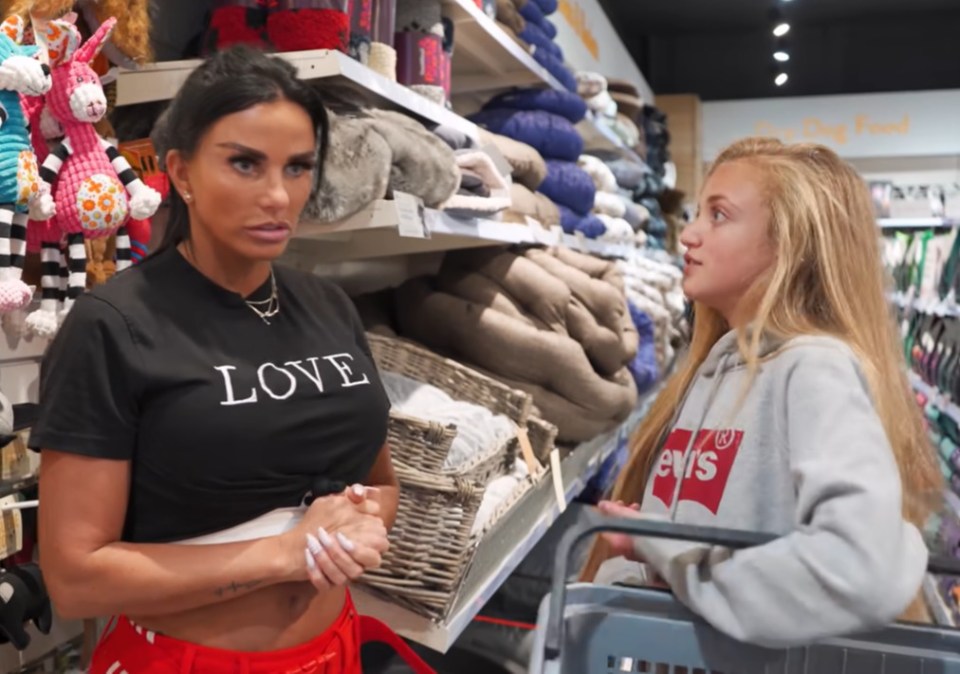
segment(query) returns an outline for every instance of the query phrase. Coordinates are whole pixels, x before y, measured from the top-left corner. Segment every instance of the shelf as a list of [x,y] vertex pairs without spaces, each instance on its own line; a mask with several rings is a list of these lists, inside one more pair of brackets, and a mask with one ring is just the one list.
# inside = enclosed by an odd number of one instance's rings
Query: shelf
[[[552,476],[548,475],[490,530],[479,547],[450,616],[444,623],[438,623],[365,592],[361,586],[350,589],[361,614],[375,615],[404,637],[439,652],[446,653],[470,623],[560,516],[561,509],[555,496]],[[629,435],[647,412],[662,387],[658,386],[641,398],[641,402],[628,421],[616,429],[590,442],[581,444],[562,460],[561,467],[565,508],[582,492],[603,463]]]
[[294,237],[294,248],[306,247],[323,262],[354,260],[482,247],[523,244],[562,245],[572,249],[605,257],[628,258],[636,249],[635,245],[623,242],[610,242],[563,234],[558,227],[548,230],[538,226],[478,218],[459,218],[435,209],[422,209],[422,226],[427,232],[425,239],[401,234],[401,214],[394,200],[380,200],[355,215],[337,223],[301,222]]
[[[477,136],[476,126],[458,115],[414,92],[406,87],[388,79],[339,51],[325,50],[282,53],[278,55],[295,65],[302,80],[333,79],[354,89],[363,101],[382,107],[399,108],[427,121],[457,129],[473,138]],[[117,105],[126,105],[171,99],[194,69],[202,62],[197,59],[151,63],[138,70],[122,70],[118,78]]]
[[921,393],[943,413],[948,415],[960,425],[960,407],[951,401],[938,390],[925,382],[915,373],[911,371],[907,373],[909,381],[914,390]]
[[899,307],[913,310],[921,313],[934,315],[942,317],[960,317],[960,306],[953,304],[947,304],[939,299],[935,300],[923,301],[905,296],[901,293],[892,293],[888,295],[888,300],[895,305]]
[[959,221],[950,219],[932,218],[887,218],[878,220],[878,225],[883,229],[920,229],[956,227]]
[[455,23],[456,46],[453,53],[452,72],[452,95],[484,93],[486,98],[499,91],[519,86],[545,85],[558,90],[564,89],[563,85],[534,59],[526,44],[506,32],[471,0],[443,0],[443,13]]
[[938,581],[934,576],[927,574],[924,579],[922,588],[924,597],[927,605],[930,609],[935,622],[937,625],[949,627],[956,627],[956,624],[952,616],[952,612],[941,594]]

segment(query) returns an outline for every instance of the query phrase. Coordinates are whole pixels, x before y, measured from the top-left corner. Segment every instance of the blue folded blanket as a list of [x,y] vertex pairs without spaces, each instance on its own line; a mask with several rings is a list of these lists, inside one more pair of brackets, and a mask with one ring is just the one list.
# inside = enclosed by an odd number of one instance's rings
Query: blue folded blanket
[[541,49],[536,49],[533,54],[534,59],[542,66],[546,69],[569,91],[573,92],[577,92],[577,82],[575,77],[571,71],[564,65],[562,60],[555,57],[546,51]]
[[652,388],[660,378],[660,370],[656,358],[654,325],[650,316],[638,308],[633,303],[628,302],[631,318],[639,334],[639,347],[636,355],[632,362],[628,364],[628,368],[636,384],[639,393],[643,394]]
[[532,0],[526,4],[537,4],[544,15],[548,16],[555,13],[558,8],[559,0]]
[[575,162],[583,151],[583,140],[572,124],[566,118],[543,111],[531,111],[504,109],[489,109],[480,111],[469,117],[471,121],[495,133],[506,136],[531,146],[545,158],[558,159]]
[[538,24],[543,31],[551,40],[555,40],[558,35],[558,30],[555,24],[548,19],[544,18],[542,22]]
[[545,20],[546,18],[540,5],[534,1],[528,1],[519,9],[520,13],[527,22],[538,24]]
[[553,58],[561,62],[564,60],[564,54],[561,48],[536,24],[528,21],[525,27],[518,35],[522,40],[535,47],[536,50],[545,52]]
[[561,161],[547,160],[547,166],[548,170],[546,178],[538,190],[559,205],[566,206],[575,213],[581,216],[589,215],[593,208],[596,194],[596,187],[591,177],[574,163]]
[[537,89],[516,89],[493,98],[484,107],[485,109],[504,108],[532,111],[539,110],[562,116],[575,125],[586,116],[587,108],[585,101],[575,94],[564,91]]
[[586,216],[582,216],[574,212],[562,204],[557,205],[561,215],[561,226],[564,232],[568,234],[573,234],[578,231],[583,233],[586,238],[592,239],[596,239],[606,233],[606,226],[599,218],[592,214]]

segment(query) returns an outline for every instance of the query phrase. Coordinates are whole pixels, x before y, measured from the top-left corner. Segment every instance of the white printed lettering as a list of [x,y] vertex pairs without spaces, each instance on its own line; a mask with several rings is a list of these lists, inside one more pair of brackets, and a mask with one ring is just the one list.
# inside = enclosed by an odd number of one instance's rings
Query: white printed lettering
[[702,481],[712,481],[716,476],[718,471],[716,463],[718,458],[716,452],[708,451],[699,454],[697,458],[697,478]]
[[312,373],[302,366],[302,360],[288,362],[284,364],[295,368],[314,383],[317,387],[320,393],[324,392],[323,382],[319,372],[318,359],[317,357],[312,357],[305,360],[312,365],[313,369]]
[[256,403],[258,399],[256,389],[252,388],[250,396],[242,400],[237,400],[234,391],[230,372],[237,368],[234,366],[219,366],[214,369],[220,371],[224,379],[224,383],[226,392],[226,400],[219,403],[223,406],[239,405]]
[[673,460],[672,462],[674,478],[679,479],[683,476],[685,461],[684,462],[685,452],[682,450],[670,450],[673,454]]
[[368,376],[364,375],[362,380],[355,380],[351,379],[354,373],[348,364],[340,361],[353,361],[354,357],[349,354],[343,353],[324,357],[324,359],[330,362],[339,372],[343,380],[343,387],[346,388],[362,385],[366,385],[370,383]]
[[657,471],[658,477],[668,477],[671,471],[672,459],[672,453],[669,449],[662,453],[660,462]]
[[[297,382],[295,377],[285,369],[277,366],[272,363],[264,363],[257,371],[260,387],[271,397],[276,400],[284,400],[290,397],[297,390]],[[289,381],[289,387],[286,393],[281,395],[274,392],[268,385],[265,379],[264,373],[267,368],[271,368],[287,377]]]

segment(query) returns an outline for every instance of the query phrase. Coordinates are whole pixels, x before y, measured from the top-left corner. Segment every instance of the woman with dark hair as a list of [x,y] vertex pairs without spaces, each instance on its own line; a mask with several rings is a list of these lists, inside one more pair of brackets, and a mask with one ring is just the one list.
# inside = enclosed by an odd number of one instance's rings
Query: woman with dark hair
[[359,672],[358,621],[345,585],[365,570],[378,567],[397,506],[398,490],[386,442],[388,404],[354,307],[340,289],[318,278],[273,265],[288,243],[321,169],[328,124],[322,103],[290,65],[243,47],[218,53],[191,74],[167,111],[156,138],[173,186],[170,221],[158,252],[79,300],[49,350],[41,369],[41,412],[30,445],[42,450],[40,527],[42,568],[54,605],[63,617],[113,616],[94,655],[91,674],[186,672]]

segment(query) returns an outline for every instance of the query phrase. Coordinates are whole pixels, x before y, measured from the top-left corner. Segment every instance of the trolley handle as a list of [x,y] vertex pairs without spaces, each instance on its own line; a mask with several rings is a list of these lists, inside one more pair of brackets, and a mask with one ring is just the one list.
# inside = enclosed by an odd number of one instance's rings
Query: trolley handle
[[[546,629],[544,652],[545,661],[556,660],[560,655],[565,626],[563,611],[566,598],[566,578],[573,551],[577,544],[587,537],[604,532],[620,533],[634,536],[696,542],[734,549],[741,549],[759,546],[780,538],[772,534],[679,524],[666,521],[631,518],[612,518],[589,513],[586,522],[565,532],[559,544],[555,564]],[[928,570],[934,573],[960,576],[960,559],[930,556]]]

